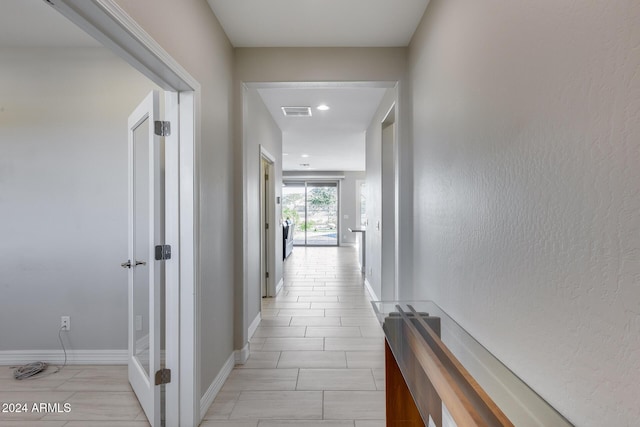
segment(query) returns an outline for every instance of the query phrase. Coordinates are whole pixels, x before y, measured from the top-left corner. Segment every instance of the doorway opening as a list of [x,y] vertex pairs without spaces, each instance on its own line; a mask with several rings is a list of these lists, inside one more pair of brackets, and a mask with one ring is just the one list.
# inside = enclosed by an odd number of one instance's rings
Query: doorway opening
[[[171,372],[156,371],[150,364],[139,371],[144,373],[144,381],[154,388],[163,389],[166,406],[166,425],[198,425],[200,418],[200,385],[198,343],[199,324],[197,247],[198,243],[197,200],[193,195],[198,193],[196,156],[200,84],[192,77],[132,20],[128,15],[120,13],[116,4],[111,0],[105,0],[99,3],[73,0],[60,0],[51,6],[165,91],[165,112],[163,120],[169,122],[171,130],[166,133],[164,150],[165,156],[164,175],[161,179],[165,185],[163,241],[171,246],[171,259],[161,258],[166,261],[164,268],[165,287],[154,291],[159,295],[153,303],[164,308],[164,331],[159,321],[149,322],[151,314],[147,315],[148,328],[158,333],[156,341],[164,343],[165,365]],[[144,308],[140,324],[132,309],[129,313],[130,331],[138,332],[135,346],[129,345],[129,356],[136,350],[138,364],[146,365]],[[163,424],[159,416],[160,398],[146,399],[138,393],[139,402],[149,402],[144,413],[155,413],[149,420],[153,427]],[[151,263],[159,259],[154,247],[154,256],[139,261]],[[167,254],[164,248],[160,252],[163,258]],[[150,236],[157,231],[149,227]],[[161,352],[156,348],[157,361]]]
[[[270,300],[262,298],[264,291],[261,251],[262,242],[257,242],[258,236],[265,237],[266,233],[260,227],[264,213],[258,204],[262,183],[257,174],[260,166],[259,146],[265,144],[276,157],[276,196],[281,195],[281,203],[276,205],[277,237],[267,249],[275,247],[277,252],[273,279],[280,289],[297,280],[309,279],[304,271],[297,271],[295,267],[305,254],[316,253],[325,246],[329,254],[338,246],[353,247],[352,252],[370,259],[369,263],[362,261],[357,275],[361,278],[363,264],[370,264],[365,283],[371,295],[380,295],[380,229],[374,226],[365,242],[363,231],[363,219],[371,224],[381,224],[380,125],[390,106],[398,97],[398,83],[394,81],[320,82],[242,82],[238,95],[242,97],[242,150],[240,154],[243,166],[242,201],[244,227],[242,231],[242,302],[238,316],[238,347],[243,349],[242,361],[249,354],[249,341],[261,320],[274,316]],[[293,236],[292,246],[283,239]]]
[[261,291],[261,297],[263,298],[276,296],[277,290],[275,289],[274,280],[275,260],[277,256],[276,252],[275,237],[276,224],[275,213],[275,157],[268,152],[265,148],[261,146],[260,155],[260,237]]

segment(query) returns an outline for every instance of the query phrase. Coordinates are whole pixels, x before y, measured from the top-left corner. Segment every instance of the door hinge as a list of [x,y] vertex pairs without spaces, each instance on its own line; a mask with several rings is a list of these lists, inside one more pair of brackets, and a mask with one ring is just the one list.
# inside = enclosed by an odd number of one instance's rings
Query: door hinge
[[161,369],[156,372],[155,375],[155,385],[158,385],[167,384],[171,382],[171,371],[172,370],[164,368],[166,369]]
[[160,136],[170,136],[171,132],[171,128],[170,123],[169,121],[155,121],[154,123],[155,127],[154,131],[155,135]]
[[269,276],[269,272],[266,272],[266,277],[268,280]]
[[269,225],[267,222],[265,225],[265,229],[269,230],[267,229],[269,229]]
[[171,258],[171,245],[156,245],[155,248],[155,260],[170,260]]

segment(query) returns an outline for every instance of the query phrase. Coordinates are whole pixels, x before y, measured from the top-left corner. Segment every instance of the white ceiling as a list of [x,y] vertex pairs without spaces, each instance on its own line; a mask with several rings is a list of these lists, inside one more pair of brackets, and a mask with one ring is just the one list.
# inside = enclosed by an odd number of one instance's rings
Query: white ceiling
[[237,47],[388,47],[407,46],[424,13],[429,0],[221,0],[207,0],[233,45]]
[[[365,171],[365,133],[387,89],[378,87],[299,87],[259,88],[258,92],[283,133],[283,170],[322,171]],[[312,108],[312,117],[285,117],[281,110],[281,106],[308,106]],[[315,107],[324,103],[331,108],[327,111],[320,111]],[[300,165],[308,163],[309,167]],[[301,157],[304,153],[309,157]]]
[[0,0],[0,47],[25,48],[39,47],[43,48],[68,47],[98,47],[102,45],[73,24],[42,0]]

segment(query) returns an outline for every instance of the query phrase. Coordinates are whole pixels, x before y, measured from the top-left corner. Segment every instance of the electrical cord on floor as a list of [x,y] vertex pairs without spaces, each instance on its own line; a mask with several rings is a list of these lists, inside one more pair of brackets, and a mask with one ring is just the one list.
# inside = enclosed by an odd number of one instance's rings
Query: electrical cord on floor
[[11,367],[11,369],[15,369],[14,373],[14,377],[16,380],[35,379],[42,378],[59,372],[67,365],[67,353],[61,335],[63,327],[60,327],[58,334],[58,338],[64,353],[64,364],[61,366],[57,366],[55,371],[50,372],[44,375],[39,374],[44,373],[49,366],[49,364],[45,362],[36,362],[17,367]]

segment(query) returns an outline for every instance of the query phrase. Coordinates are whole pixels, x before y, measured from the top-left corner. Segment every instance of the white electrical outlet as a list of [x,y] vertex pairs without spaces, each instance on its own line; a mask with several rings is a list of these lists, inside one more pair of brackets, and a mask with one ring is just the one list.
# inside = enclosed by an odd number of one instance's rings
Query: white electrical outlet
[[71,330],[70,329],[70,316],[62,316],[61,319],[61,329],[67,331]]

